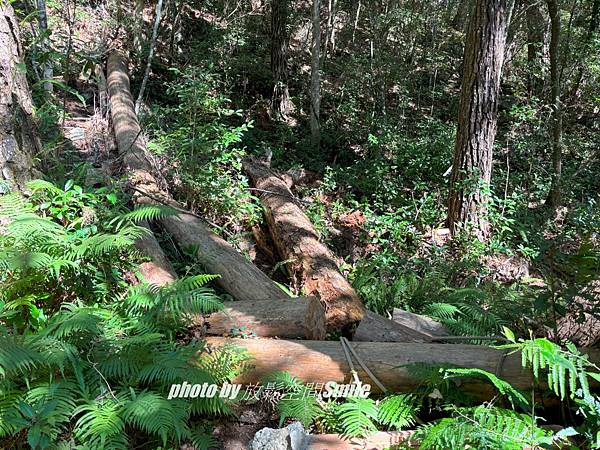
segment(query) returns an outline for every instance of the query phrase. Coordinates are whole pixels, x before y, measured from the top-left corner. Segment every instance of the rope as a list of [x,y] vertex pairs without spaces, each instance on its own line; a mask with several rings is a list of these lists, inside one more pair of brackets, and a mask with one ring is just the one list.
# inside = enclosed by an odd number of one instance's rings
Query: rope
[[386,388],[366,365],[358,355],[352,347],[349,342],[345,337],[341,337],[340,342],[344,351],[347,360],[352,374],[355,379],[355,383],[357,379],[358,381],[358,376],[351,361],[348,351],[349,350],[364,371],[379,388],[383,393],[387,393],[388,389]]

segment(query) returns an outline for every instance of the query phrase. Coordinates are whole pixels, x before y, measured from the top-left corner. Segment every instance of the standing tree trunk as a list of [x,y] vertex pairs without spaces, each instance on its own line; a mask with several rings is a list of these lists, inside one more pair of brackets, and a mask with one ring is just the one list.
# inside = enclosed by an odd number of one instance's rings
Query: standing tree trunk
[[311,80],[311,107],[310,111],[311,119],[310,123],[311,129],[311,142],[314,149],[320,148],[320,0],[313,0],[312,25],[312,57]]
[[287,30],[288,6],[288,0],[272,0],[271,9],[271,68],[274,86],[272,96],[272,110],[276,118],[286,120],[287,116],[292,110],[292,104],[290,100],[288,84],[288,69],[289,37]]
[[541,81],[538,75],[539,71],[539,63],[541,54],[543,51],[546,29],[546,23],[538,2],[535,0],[529,0],[526,5],[527,41],[528,82],[528,91],[530,95],[539,95],[541,85]]
[[39,24],[41,46],[41,50],[44,54],[45,61],[43,64],[43,73],[42,77],[44,81],[44,89],[48,92],[53,92],[53,84],[48,80],[52,80],[53,76],[53,72],[52,61],[48,54],[49,49],[48,28],[47,20],[46,1],[44,0],[37,0],[37,8]]
[[0,7],[0,194],[12,190],[25,191],[25,184],[34,174],[32,162],[32,158],[40,148],[40,144],[34,131],[32,99],[24,70],[18,23],[13,10],[8,2],[1,2]]
[[151,37],[147,63],[144,75],[138,96],[138,97],[135,103],[135,113],[138,114],[141,104],[149,76],[156,43],[159,24],[160,24],[163,0],[158,0],[156,8],[156,14]]
[[508,25],[512,1],[508,0],[477,0],[468,27],[464,58],[457,133],[454,152],[448,209],[448,226],[454,232],[458,224],[469,224],[478,238],[484,240],[489,237],[490,231],[487,216],[487,197],[486,190],[490,183],[492,167],[492,149],[496,132],[498,99]]
[[547,0],[548,9],[551,23],[550,52],[550,58],[551,96],[550,101],[552,109],[552,162],[553,170],[550,190],[547,198],[546,203],[553,211],[560,206],[561,200],[561,191],[562,155],[562,112],[560,94],[561,89],[559,53],[561,25],[560,14],[558,0]]

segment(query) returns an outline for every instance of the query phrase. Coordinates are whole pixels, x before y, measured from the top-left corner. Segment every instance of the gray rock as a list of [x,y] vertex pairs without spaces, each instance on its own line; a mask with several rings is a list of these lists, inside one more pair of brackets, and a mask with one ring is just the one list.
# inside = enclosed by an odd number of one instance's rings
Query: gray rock
[[305,450],[308,446],[309,440],[308,435],[305,431],[301,423],[295,422],[284,428],[279,429],[265,428],[258,431],[250,444],[249,450]]

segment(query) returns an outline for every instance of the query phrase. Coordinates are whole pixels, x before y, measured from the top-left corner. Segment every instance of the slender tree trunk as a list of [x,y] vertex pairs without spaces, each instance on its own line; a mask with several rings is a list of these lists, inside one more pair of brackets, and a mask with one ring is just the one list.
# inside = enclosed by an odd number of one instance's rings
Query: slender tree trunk
[[292,105],[289,94],[288,81],[288,66],[289,38],[287,30],[288,6],[288,0],[272,0],[271,23],[271,68],[274,86],[272,96],[272,110],[276,118],[285,120],[292,109]]
[[352,37],[352,43],[356,42],[355,41],[355,36],[359,21],[360,17],[361,7],[361,0],[357,1],[356,11],[353,24]]
[[452,26],[455,30],[460,31],[464,31],[468,22],[470,11],[473,6],[474,0],[459,0],[456,13],[452,21]]
[[458,125],[455,146],[448,207],[448,226],[454,232],[458,224],[473,226],[472,232],[480,239],[485,240],[489,237],[490,231],[487,216],[487,189],[490,183],[492,168],[492,149],[496,133],[498,100],[508,24],[512,5],[511,0],[477,0],[469,24],[463,64],[463,73],[459,109]]
[[328,10],[327,23],[326,38],[324,48],[325,53],[324,58],[326,59],[329,54],[333,54],[335,42],[335,24],[336,4],[336,0],[328,0]]
[[158,0],[156,8],[156,13],[155,20],[152,32],[148,57],[147,63],[146,67],[145,72],[137,99],[135,105],[135,113],[138,114],[141,104],[149,76],[151,67],[152,60],[156,44],[158,29],[161,18],[163,0]]
[[539,95],[541,84],[541,80],[538,75],[539,71],[539,64],[544,45],[546,28],[546,23],[544,17],[537,0],[529,0],[526,5],[527,41],[528,80],[528,91],[530,95]]
[[33,109],[31,96],[25,73],[21,69],[23,62],[23,50],[20,43],[19,26],[12,7],[8,2],[2,2],[0,6],[0,194],[10,190],[25,191],[25,183],[35,175],[31,158],[39,152],[40,144],[36,136],[32,115]]
[[142,44],[143,40],[143,36],[144,18],[143,20],[144,0],[134,0],[134,13],[133,18],[134,22],[133,43],[133,47],[139,58],[141,58]]
[[320,0],[313,0],[312,25],[312,58],[311,81],[311,109],[310,114],[311,118],[310,122],[311,128],[311,142],[314,149],[320,148]]
[[[46,4],[45,0],[37,0],[37,8],[40,32],[41,50],[45,55],[46,60],[43,64],[43,68],[42,79],[45,80],[52,80],[53,76],[53,71],[52,62],[48,55],[49,45],[48,32],[47,15]],[[48,92],[53,92],[53,85],[50,81],[45,81],[43,85],[45,90]]]
[[562,109],[560,95],[561,89],[560,70],[560,57],[559,52],[561,27],[560,12],[558,4],[558,0],[547,0],[548,10],[550,15],[551,27],[550,49],[551,93],[550,101],[552,109],[552,162],[553,170],[550,190],[546,202],[549,207],[554,210],[560,206],[561,200],[562,149]]

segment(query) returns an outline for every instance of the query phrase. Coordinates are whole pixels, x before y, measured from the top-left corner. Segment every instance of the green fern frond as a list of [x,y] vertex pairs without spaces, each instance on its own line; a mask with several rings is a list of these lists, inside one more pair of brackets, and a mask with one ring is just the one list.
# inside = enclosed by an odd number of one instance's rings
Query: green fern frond
[[124,430],[125,424],[121,416],[122,414],[123,404],[111,398],[110,399],[96,400],[78,407],[72,412],[76,416],[81,415],[76,421],[74,431],[79,440],[94,448],[100,449],[105,448],[112,448],[123,449],[127,448],[127,439]]
[[169,436],[175,436],[177,441],[181,440],[183,436],[189,432],[186,428],[185,421],[189,413],[189,409],[184,401],[174,400],[168,400],[163,396],[151,391],[144,391],[138,394],[124,405],[124,418],[127,423],[149,434],[158,436],[162,439],[163,445],[166,445]]
[[529,402],[521,392],[515,388],[509,383],[501,379],[495,375],[487,371],[476,368],[447,368],[449,369],[442,369],[445,379],[451,378],[464,377],[483,378],[492,383],[497,390],[503,395],[507,397],[513,407],[517,405],[525,408],[529,406]]
[[129,222],[134,223],[138,223],[144,221],[152,221],[164,217],[175,215],[179,212],[171,206],[154,204],[156,205],[147,205],[138,207],[135,209],[124,214],[119,215],[112,219],[109,223],[111,226],[115,226],[116,229],[120,229],[124,224]]
[[399,395],[395,395],[384,398],[378,406],[378,410],[377,421],[382,424],[390,426],[396,429],[399,429],[411,426],[415,423],[415,418],[418,411],[417,400],[415,396],[411,394],[401,394]]
[[377,421],[379,414],[378,408],[373,400],[367,398],[353,397],[349,397],[346,402],[339,405],[336,409],[343,435],[349,437],[362,437],[377,431],[377,427],[374,421]]
[[26,373],[32,370],[40,361],[40,355],[31,346],[27,344],[23,337],[17,336],[0,336],[0,379],[14,372]]

